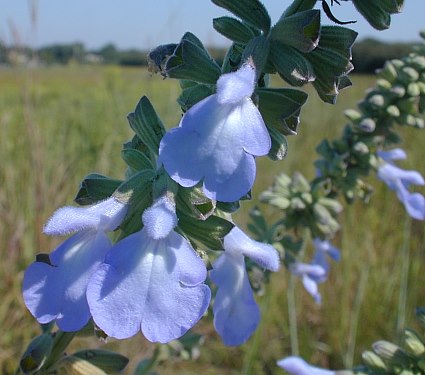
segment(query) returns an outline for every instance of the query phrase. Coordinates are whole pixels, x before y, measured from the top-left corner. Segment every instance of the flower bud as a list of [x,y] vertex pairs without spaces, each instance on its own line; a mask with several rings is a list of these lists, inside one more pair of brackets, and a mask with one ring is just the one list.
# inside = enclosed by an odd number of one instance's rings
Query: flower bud
[[359,125],[358,125],[361,130],[369,133],[374,131],[376,127],[376,123],[373,119],[369,118],[365,118],[361,121],[360,121]]
[[418,356],[422,356],[425,352],[425,346],[421,339],[418,336],[414,331],[407,329],[404,332],[404,341],[409,352],[413,354]]
[[380,373],[382,372],[386,372],[388,370],[385,364],[381,358],[377,355],[374,353],[370,351],[366,351],[362,353],[362,358],[365,364],[372,369]]

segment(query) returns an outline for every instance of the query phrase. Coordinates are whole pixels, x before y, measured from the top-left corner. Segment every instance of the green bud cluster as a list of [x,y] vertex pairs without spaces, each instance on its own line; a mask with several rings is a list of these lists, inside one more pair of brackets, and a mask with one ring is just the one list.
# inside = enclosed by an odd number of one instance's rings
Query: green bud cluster
[[271,187],[260,195],[260,200],[283,211],[283,217],[279,222],[287,229],[293,229],[297,231],[303,228],[308,228],[311,232],[312,236],[324,238],[331,237],[339,230],[340,226],[336,219],[337,214],[342,211],[342,206],[338,201],[326,196],[326,190],[317,188],[313,190],[311,185],[301,173],[295,172],[291,178],[284,174],[279,175]]
[[[417,375],[425,373],[425,337],[410,329],[404,329],[401,345],[397,345],[388,341],[383,340],[375,342],[372,346],[373,351],[365,351],[362,355],[364,366],[353,370],[353,374],[363,374],[378,375],[382,374],[393,375],[399,374],[408,375]],[[425,308],[419,308],[416,313],[423,326],[425,324]]]
[[405,125],[420,129],[424,128],[425,100],[425,43],[415,46],[413,52],[404,58],[387,62],[383,68],[378,71],[378,79],[375,87],[367,91],[364,99],[358,104],[358,108],[345,111],[345,115],[349,121],[345,128],[341,137],[332,141],[325,140],[317,147],[317,151],[321,158],[315,162],[319,176],[315,182],[320,183],[326,180],[331,186],[332,197],[341,193],[349,203],[357,198],[365,201],[369,199],[372,189],[362,178],[368,175],[379,164],[375,152],[385,146],[399,143],[400,139],[394,128],[397,125]]

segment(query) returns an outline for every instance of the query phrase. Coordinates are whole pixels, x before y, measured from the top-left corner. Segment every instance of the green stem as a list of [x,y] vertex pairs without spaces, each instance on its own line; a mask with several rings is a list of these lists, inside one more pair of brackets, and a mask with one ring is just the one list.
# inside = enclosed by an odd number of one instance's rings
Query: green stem
[[291,274],[289,278],[288,285],[287,295],[288,309],[289,329],[291,350],[291,354],[295,356],[299,356],[299,343],[298,336],[297,315],[296,311],[295,288],[295,276]]
[[360,311],[363,302],[369,275],[369,270],[370,266],[367,264],[361,271],[360,279],[359,284],[355,298],[353,309],[352,316],[350,320],[350,327],[349,331],[347,352],[345,356],[344,364],[346,368],[353,368],[354,355],[356,342],[357,331],[359,323]]
[[403,241],[401,251],[401,274],[399,294],[398,307],[397,321],[396,330],[398,336],[401,337],[403,329],[405,325],[408,284],[409,269],[410,261],[410,241],[411,221],[410,217],[406,214],[406,219],[404,224],[403,233]]

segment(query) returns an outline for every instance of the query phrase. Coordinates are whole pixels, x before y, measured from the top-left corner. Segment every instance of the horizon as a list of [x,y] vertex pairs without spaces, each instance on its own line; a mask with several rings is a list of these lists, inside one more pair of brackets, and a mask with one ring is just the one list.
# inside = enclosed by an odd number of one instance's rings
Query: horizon
[[[58,44],[64,45],[78,43],[82,43],[87,50],[95,51],[109,44],[115,45],[118,50],[149,50],[158,45],[178,42],[185,31],[190,31],[197,35],[208,48],[227,48],[231,43],[212,28],[212,18],[231,14],[209,1],[189,0],[163,0],[155,4],[149,3],[142,4],[136,0],[124,0],[119,4],[110,2],[105,3],[100,0],[91,0],[88,4],[83,0],[75,0],[71,3],[64,0],[57,0],[53,3],[42,0],[19,1],[11,3],[6,0],[0,0],[0,40],[7,45],[23,45],[33,48],[40,48]],[[335,16],[341,20],[357,20],[357,23],[347,26],[359,32],[359,41],[369,38],[388,43],[407,43],[419,41],[419,32],[423,21],[422,16],[425,10],[425,3],[411,0],[406,2],[403,12],[392,16],[392,24],[389,30],[381,31],[374,30],[359,14],[351,3],[342,2],[340,7],[335,5],[332,9]],[[273,22],[277,20],[282,12],[290,2],[279,4],[274,0],[264,0],[263,2],[269,11]],[[323,13],[324,24],[332,24]],[[74,19],[79,19],[76,28]],[[60,16],[66,14],[66,19]]]

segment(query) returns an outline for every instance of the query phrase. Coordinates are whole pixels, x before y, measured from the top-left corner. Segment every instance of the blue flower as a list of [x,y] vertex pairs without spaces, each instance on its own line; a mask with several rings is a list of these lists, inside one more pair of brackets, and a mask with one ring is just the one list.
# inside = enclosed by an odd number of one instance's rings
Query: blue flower
[[272,144],[266,127],[259,111],[250,98],[254,90],[256,73],[252,65],[245,63],[238,71],[222,75],[217,82],[217,93],[206,98],[196,104],[185,113],[178,127],[166,133],[160,143],[159,160],[173,180],[185,187],[191,187],[197,184],[202,180],[205,195],[211,199],[227,202],[236,201],[249,192],[255,180],[256,169],[254,156],[267,155]]
[[301,358],[296,356],[290,356],[278,361],[277,363],[279,367],[283,368],[287,372],[292,375],[333,375],[337,374],[334,371],[322,369],[317,367],[312,366],[305,361]]
[[417,171],[409,170],[404,170],[396,166],[391,162],[394,160],[401,159],[405,159],[406,155],[404,151],[400,149],[395,149],[388,151],[381,151],[376,154],[384,160],[378,168],[377,177],[385,182],[390,189],[395,190],[398,198],[404,205],[408,214],[413,218],[420,220],[425,220],[425,197],[419,193],[411,193],[408,189],[411,184],[424,186],[425,184],[424,178]]
[[321,296],[318,290],[318,283],[322,282],[323,278],[326,277],[326,269],[322,265],[316,264],[310,264],[298,262],[293,262],[295,263],[290,264],[289,269],[292,274],[301,278],[305,289],[314,299],[317,304],[321,304]]
[[314,278],[319,282],[323,282],[326,280],[329,269],[328,257],[329,257],[338,262],[340,258],[340,250],[334,246],[327,240],[322,240],[319,238],[314,238],[313,243],[315,249],[315,253],[311,264],[319,265],[325,270],[325,274],[319,277]]
[[95,323],[109,336],[121,339],[130,337],[141,331],[149,341],[165,343],[178,338],[185,334],[204,314],[210,302],[210,289],[203,283],[207,275],[206,266],[185,238],[173,230],[178,225],[174,206],[167,197],[163,196],[144,212],[142,219],[144,226],[142,230],[131,235],[116,243],[109,252],[104,261],[91,278],[87,291],[87,298]]
[[270,245],[258,242],[251,239],[242,231],[235,226],[224,238],[224,252],[214,263],[210,275],[211,279],[218,287],[213,307],[215,329],[219,334],[226,345],[235,346],[244,343],[254,332],[260,320],[260,311],[255,301],[246,270],[244,256],[248,256],[262,267],[274,271],[279,270],[279,256],[276,250]]
[[25,273],[23,283],[23,295],[26,306],[35,318],[42,324],[56,320],[58,327],[64,331],[76,331],[82,328],[89,320],[91,316],[86,299],[86,292],[88,281],[95,270],[102,261],[112,245],[105,232],[114,230],[122,222],[127,210],[127,206],[113,198],[109,199],[89,207],[64,207],[56,211],[45,226],[44,233],[51,235],[64,235],[77,232],[65,241],[49,255],[49,262],[36,261],[28,267]]

